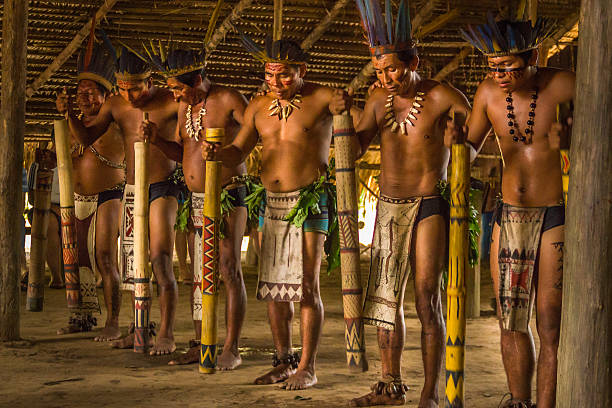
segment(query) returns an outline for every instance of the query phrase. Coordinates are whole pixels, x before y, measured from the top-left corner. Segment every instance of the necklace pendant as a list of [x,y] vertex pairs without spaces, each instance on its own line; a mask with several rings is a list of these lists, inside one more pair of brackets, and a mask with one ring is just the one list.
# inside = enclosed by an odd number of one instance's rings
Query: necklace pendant
[[401,132],[404,136],[405,135],[407,134],[406,124],[407,123],[403,121],[403,122],[400,123],[400,126]]
[[391,128],[391,132],[395,133],[396,132],[398,127],[399,127],[399,124],[395,121],[393,121]]
[[419,102],[414,101],[413,103],[413,107],[418,108],[422,108],[423,105],[418,103]]

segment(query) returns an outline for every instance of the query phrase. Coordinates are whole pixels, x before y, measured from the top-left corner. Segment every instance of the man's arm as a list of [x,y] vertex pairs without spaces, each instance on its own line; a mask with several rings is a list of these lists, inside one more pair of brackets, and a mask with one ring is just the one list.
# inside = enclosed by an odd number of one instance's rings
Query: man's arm
[[213,159],[221,161],[226,166],[230,167],[235,166],[243,162],[257,144],[258,138],[258,133],[255,126],[255,115],[257,111],[257,106],[260,96],[250,102],[244,112],[241,129],[236,136],[233,142],[217,150],[212,144],[204,143],[202,153],[205,160],[209,160]]
[[183,154],[183,150],[182,141],[180,135],[179,121],[178,120],[175,132],[174,141],[168,141],[158,136],[150,141],[159,148],[164,154],[168,159],[181,163],[182,163]]
[[375,89],[370,97],[367,101],[356,129],[357,140],[356,153],[356,160],[366,153],[371,142],[378,132],[379,128],[376,118],[376,105],[380,98],[385,98],[383,89]]
[[77,141],[86,147],[92,144],[103,135],[104,135],[113,120],[110,98],[109,97],[104,103],[95,119],[86,127],[82,122],[69,108],[67,117],[70,131]]
[[468,134],[467,139],[468,146],[470,147],[470,162],[474,160],[481,149],[492,126],[487,115],[486,110],[487,106],[486,101],[486,91],[482,83],[478,88],[474,98],[474,105],[467,121],[467,130]]
[[238,92],[234,90],[229,90],[227,100],[231,110],[232,119],[238,123],[238,124],[242,125],[244,121],[244,114],[248,103],[246,99],[243,95]]
[[[465,95],[455,88],[446,84],[442,84],[443,90],[442,96],[449,103],[448,112],[448,117],[454,118],[455,113],[462,114],[465,119],[471,114],[471,107]],[[451,144],[459,142],[458,138],[453,137],[454,133],[452,134],[445,132],[444,144],[450,148]]]

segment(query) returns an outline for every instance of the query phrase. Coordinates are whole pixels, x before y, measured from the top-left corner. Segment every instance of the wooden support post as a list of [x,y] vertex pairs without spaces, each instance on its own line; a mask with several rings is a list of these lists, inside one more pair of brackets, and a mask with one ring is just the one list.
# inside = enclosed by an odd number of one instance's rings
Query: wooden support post
[[28,284],[26,302],[26,310],[35,312],[43,310],[44,293],[44,277],[46,257],[47,233],[51,200],[51,190],[53,178],[53,171],[40,168],[37,173],[34,194],[34,201],[31,234],[30,260],[28,278]]
[[55,120],[54,123],[57,164],[60,188],[60,210],[63,260],[65,278],[67,305],[70,312],[78,313],[80,306],[80,278],[78,264],[78,251],[76,235],[76,220],[75,216],[72,160],[70,148],[70,136],[67,120]]
[[[468,222],[469,200],[469,152],[466,144],[452,144],[451,175],[450,185],[451,195],[449,242],[449,260],[447,294],[447,328],[446,351],[446,388],[445,407],[459,408],[464,406],[464,356],[466,319],[465,312],[465,278],[468,265]],[[455,122],[461,126],[465,121],[465,117],[458,119],[459,114],[455,113]]]
[[562,318],[557,377],[558,381],[556,406],[560,408],[579,407],[607,407],[612,399],[612,372],[610,363],[612,356],[612,176],[612,92],[612,11],[609,0],[583,0],[581,4],[580,33],[579,40],[575,106],[571,145],[572,173],[569,182],[569,197],[576,198],[568,201],[565,235]]
[[283,9],[283,0],[274,0],[274,6],[273,37],[273,41],[278,41],[282,39],[282,31]]
[[[217,322],[218,306],[219,256],[219,231],[221,216],[220,206],[221,188],[221,162],[208,160],[206,164],[205,191],[203,214],[202,243],[203,272],[202,283],[202,323],[201,346],[199,373],[211,374],[215,372],[217,357],[217,347],[218,327]],[[206,142],[223,144],[224,136],[224,128],[206,128]]]
[[19,315],[19,281],[21,257],[20,241],[15,238],[21,226],[19,220],[23,211],[21,196],[21,178],[23,158],[23,143],[25,123],[26,50],[28,11],[28,1],[20,0],[4,0],[3,5],[2,30],[2,68],[0,126],[0,149],[2,156],[0,163],[0,223],[0,290],[0,341],[18,340],[20,336]]
[[[148,235],[149,225],[148,221],[149,207],[149,185],[148,181],[149,159],[149,141],[134,143],[135,169],[134,219],[134,320],[134,352],[141,353],[146,353],[150,339],[149,317],[151,302],[151,288],[150,277],[147,269],[148,265],[149,242]],[[148,120],[145,113],[144,120]]]
[[367,371],[368,365],[365,353],[364,325],[362,318],[362,295],[363,291],[360,276],[360,259],[358,225],[358,210],[357,191],[355,171],[355,155],[352,148],[352,141],[355,137],[352,116],[347,114],[333,116],[333,128],[334,148],[336,167],[337,203],[338,219],[340,235],[340,247],[343,307],[345,324],[345,335],[347,362],[349,369],[356,371]]

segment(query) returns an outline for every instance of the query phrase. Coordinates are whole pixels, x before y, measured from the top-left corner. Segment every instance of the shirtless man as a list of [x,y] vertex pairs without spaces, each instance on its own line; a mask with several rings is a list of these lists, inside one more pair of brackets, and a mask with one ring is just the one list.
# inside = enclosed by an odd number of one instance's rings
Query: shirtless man
[[[491,126],[499,138],[504,162],[502,185],[503,206],[498,209],[493,231],[490,261],[501,331],[501,351],[511,396],[504,407],[521,408],[535,406],[531,401],[531,386],[535,363],[535,349],[529,322],[534,302],[537,310],[536,326],[540,340],[540,353],[537,363],[537,406],[546,408],[555,407],[557,371],[557,358],[561,313],[564,231],[564,211],[559,153],[559,134],[562,126],[556,122],[556,107],[573,99],[575,94],[575,74],[569,71],[537,67],[539,43],[526,43],[525,47],[496,50],[479,47],[488,58],[490,74],[478,87],[474,100],[474,108],[468,122],[468,141],[475,149],[473,153],[480,149]],[[534,30],[530,21],[503,21],[497,23],[501,34],[507,38],[515,37],[520,29]],[[535,39],[544,40],[548,23],[539,21],[536,25],[542,32],[528,34]],[[448,133],[454,134],[458,130],[449,124]],[[473,43],[471,35],[464,33],[467,39]],[[509,26],[513,31],[511,36],[508,31]],[[527,255],[517,258],[518,253]]]
[[[148,113],[150,121],[157,125],[159,137],[168,140],[173,140],[176,126],[178,104],[174,102],[172,92],[153,86],[149,67],[133,53],[123,48],[118,61],[118,69],[116,75],[119,94],[108,98],[102,106],[96,118],[85,127],[68,107],[70,130],[84,146],[89,146],[105,133],[114,121],[122,131],[126,162],[126,190],[124,194],[124,208],[131,201],[133,206],[134,172],[134,142],[141,140],[139,134],[144,112]],[[176,216],[178,187],[171,179],[176,168],[176,162],[170,159],[154,144],[149,151],[149,204],[149,239],[150,261],[160,289],[161,322],[155,344],[149,353],[153,355],[170,354],[176,349],[173,332],[178,291],[172,268],[172,260],[174,240],[174,225]],[[126,230],[131,230],[124,217],[122,228],[123,247],[121,251],[123,288],[133,291],[133,262],[129,259],[134,252],[125,244],[128,237]],[[114,347],[127,348],[133,346],[133,332],[125,338],[114,343]]]
[[[421,340],[425,379],[418,407],[438,407],[438,383],[444,347],[445,330],[440,293],[442,269],[445,262],[449,209],[448,204],[440,195],[438,184],[446,178],[451,138],[445,138],[444,130],[448,116],[456,111],[466,115],[470,106],[464,95],[454,88],[438,82],[421,78],[416,71],[419,59],[408,28],[405,34],[398,34],[391,44],[375,38],[376,33],[367,33],[376,75],[382,86],[373,90],[367,102],[356,130],[358,142],[356,149],[358,157],[365,153],[373,138],[380,132],[381,161],[380,192],[373,243],[371,268],[364,306],[364,323],[376,325],[382,365],[382,380],[376,383],[372,392],[351,401],[350,406],[403,405],[406,400],[405,392],[407,388],[401,381],[401,359],[405,335],[403,302],[406,283],[411,270],[415,275],[415,300],[418,317],[422,325]],[[410,18],[401,11],[408,4],[401,4],[399,20]]]
[[[316,385],[315,362],[323,320],[323,308],[319,291],[319,270],[327,224],[327,194],[321,189],[321,215],[310,212],[308,219],[299,227],[283,219],[296,204],[304,188],[311,187],[326,174],[331,137],[332,113],[329,106],[334,92],[331,88],[304,81],[307,56],[295,42],[284,40],[278,42],[266,41],[265,51],[260,50],[244,36],[245,45],[256,57],[265,54],[261,62],[265,63],[265,77],[270,93],[253,98],[246,109],[242,127],[233,142],[219,150],[207,144],[202,152],[206,159],[215,157],[227,166],[234,166],[244,161],[259,139],[263,144],[261,180],[266,191],[265,211],[260,218],[261,242],[260,272],[257,299],[268,301],[268,313],[276,352],[273,369],[255,380],[256,385],[284,382],[283,388],[290,390],[304,389]],[[299,301],[301,306],[302,360],[291,350],[291,324],[294,312],[292,301]],[[277,53],[279,49],[286,51],[282,56]]]
[[[200,58],[196,51],[174,50],[168,56],[168,61],[173,61],[172,65],[165,63],[161,68],[176,101],[180,103],[178,119],[174,142],[158,137],[157,127],[152,123],[143,123],[143,134],[170,158],[182,164],[187,186],[192,193],[192,220],[196,230],[195,243],[193,289],[191,296],[195,334],[195,340],[190,342],[189,352],[168,364],[186,364],[198,362],[200,357],[200,340],[202,328],[202,216],[205,188],[206,166],[201,154],[207,128],[225,128],[225,143],[231,143],[240,129],[247,101],[238,91],[214,84],[206,76],[204,68],[194,69],[192,62]],[[223,236],[219,244],[221,277],[227,291],[226,310],[227,333],[222,353],[217,360],[217,367],[222,370],[233,370],[242,363],[238,347],[239,338],[246,311],[246,292],[240,262],[242,240],[246,227],[247,213],[245,200],[247,189],[240,177],[246,175],[246,166],[243,161],[228,167],[222,167],[221,184],[228,194],[233,210],[224,215]]]
[[[92,279],[97,269],[102,277],[107,317],[105,327],[95,340],[106,341],[118,339],[121,335],[118,322],[121,299],[119,284],[120,278],[117,263],[117,238],[119,234],[122,195],[125,182],[125,167],[121,131],[115,126],[110,126],[106,132],[93,144],[86,148],[73,139],[72,159],[74,183],[77,238],[79,253],[79,267],[88,269]],[[114,74],[114,56],[103,46],[96,45],[92,48],[90,61],[84,62],[85,51],[79,56],[78,69],[77,105],[81,114],[81,122],[86,127],[95,120],[103,104],[108,97],[115,81]],[[59,95],[56,104],[59,112],[64,115],[68,108],[68,96],[65,88],[63,93]],[[82,327],[72,324],[67,327],[59,330],[59,334],[82,331]],[[93,237],[89,236],[91,230]]]

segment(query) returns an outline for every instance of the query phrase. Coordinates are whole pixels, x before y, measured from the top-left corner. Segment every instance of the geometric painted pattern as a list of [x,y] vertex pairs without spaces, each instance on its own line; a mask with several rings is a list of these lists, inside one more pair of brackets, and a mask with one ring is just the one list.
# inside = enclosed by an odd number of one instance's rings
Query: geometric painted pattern
[[218,234],[214,234],[218,227],[218,220],[205,216],[203,218],[202,241],[202,254],[203,262],[202,285],[202,295],[214,295],[217,291],[216,273],[218,264]]
[[302,285],[300,284],[274,283],[259,281],[258,285],[257,296],[258,300],[269,300],[279,302],[299,302],[302,298]]
[[76,237],[75,217],[74,206],[64,207],[60,208],[62,237],[62,250],[64,267],[66,290],[67,304],[69,309],[78,309],[80,305],[80,284],[78,262],[78,255]]
[[200,363],[200,368],[207,371],[214,370],[216,366],[217,356],[217,345],[209,345],[201,344]]

